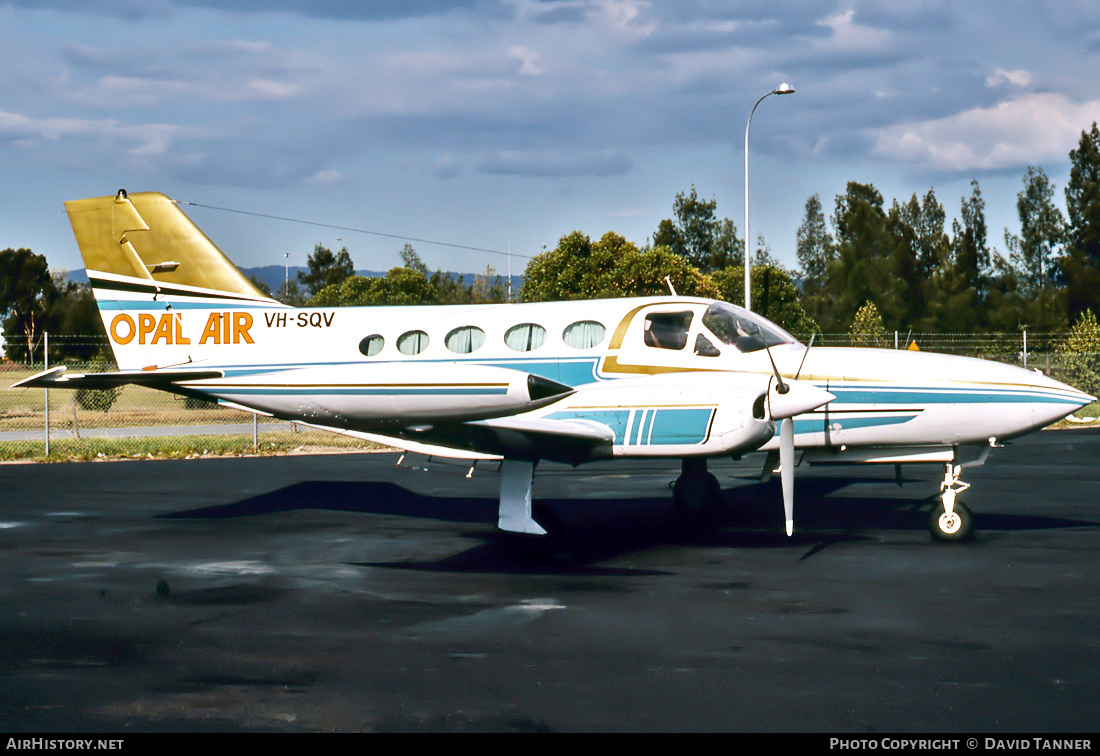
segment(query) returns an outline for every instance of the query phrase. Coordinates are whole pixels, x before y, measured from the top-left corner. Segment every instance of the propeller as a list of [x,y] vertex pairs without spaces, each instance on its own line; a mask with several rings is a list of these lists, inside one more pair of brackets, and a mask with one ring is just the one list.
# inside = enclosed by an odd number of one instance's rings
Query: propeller
[[781,420],[780,431],[780,450],[781,480],[786,532],[788,537],[793,536],[793,495],[794,473],[794,420],[790,416]]
[[[794,434],[794,416],[813,410],[833,400],[835,395],[810,383],[795,379],[784,381],[778,370],[765,339],[765,347],[774,372],[774,385],[770,382],[768,394],[771,419],[780,421],[780,438],[779,453],[781,473],[781,480],[786,532],[789,537],[793,535],[793,508],[795,453]],[[809,347],[808,347],[796,375],[800,375]]]

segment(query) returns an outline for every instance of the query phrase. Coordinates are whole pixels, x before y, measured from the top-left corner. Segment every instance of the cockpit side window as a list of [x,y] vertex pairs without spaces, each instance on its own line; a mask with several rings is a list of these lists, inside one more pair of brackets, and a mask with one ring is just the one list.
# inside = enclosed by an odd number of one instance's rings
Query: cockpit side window
[[751,352],[780,344],[798,342],[795,338],[774,324],[746,310],[724,303],[719,302],[711,305],[703,316],[702,324],[724,344],[731,345],[743,353]]
[[688,340],[688,333],[693,315],[691,311],[672,313],[654,313],[647,315],[645,322],[644,341],[647,346],[664,349],[681,350],[685,348]]
[[694,354],[698,356],[720,356],[721,352],[714,344],[700,332],[697,336],[694,348]]

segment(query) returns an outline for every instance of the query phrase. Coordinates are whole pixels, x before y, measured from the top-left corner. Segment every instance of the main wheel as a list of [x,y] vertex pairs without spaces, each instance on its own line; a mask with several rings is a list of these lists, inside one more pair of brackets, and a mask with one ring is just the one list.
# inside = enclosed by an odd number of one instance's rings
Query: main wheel
[[951,515],[947,514],[942,503],[933,507],[929,520],[929,528],[933,539],[942,542],[956,542],[968,540],[973,536],[973,515],[967,506],[960,501],[956,500]]
[[673,487],[673,499],[676,509],[682,514],[692,515],[715,509],[720,505],[721,487],[717,479],[712,473],[705,472],[700,474],[684,474],[677,479]]

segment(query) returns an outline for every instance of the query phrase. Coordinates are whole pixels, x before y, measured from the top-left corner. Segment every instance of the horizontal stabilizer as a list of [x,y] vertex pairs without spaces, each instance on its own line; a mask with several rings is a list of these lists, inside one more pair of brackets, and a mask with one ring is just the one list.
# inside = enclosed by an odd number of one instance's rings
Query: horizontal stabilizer
[[124,371],[96,373],[68,373],[66,366],[58,366],[29,377],[12,385],[11,388],[55,388],[78,389],[108,389],[129,384],[165,389],[172,385],[184,382],[223,377],[223,370],[170,370]]

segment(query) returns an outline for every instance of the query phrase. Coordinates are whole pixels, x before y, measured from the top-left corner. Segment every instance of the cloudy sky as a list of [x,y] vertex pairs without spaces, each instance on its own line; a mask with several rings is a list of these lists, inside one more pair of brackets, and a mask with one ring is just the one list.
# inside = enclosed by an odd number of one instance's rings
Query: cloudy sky
[[[744,231],[744,133],[755,100],[785,81],[797,94],[764,100],[753,119],[751,137],[752,233],[763,234],[775,257],[794,267],[795,234],[808,196],[819,194],[828,213],[849,180],[873,183],[890,202],[934,189],[952,219],[976,177],[986,198],[991,244],[1004,251],[1004,227],[1018,231],[1014,202],[1027,166],[1042,166],[1056,184],[1060,203],[1068,171],[1068,152],[1100,113],[1100,4],[1093,0],[779,0],[648,2],[641,0],[371,0],[0,0],[0,247],[30,247],[57,268],[83,268],[61,205],[67,199],[150,189],[192,203],[512,253],[516,274],[529,257],[576,228],[596,238],[611,229],[642,245],[671,210],[675,194],[694,186]],[[192,206],[184,210],[241,266],[303,264],[315,244],[347,245],[358,268],[385,269],[397,264],[402,240]],[[431,268],[507,271],[508,257],[418,242],[414,245]]]

